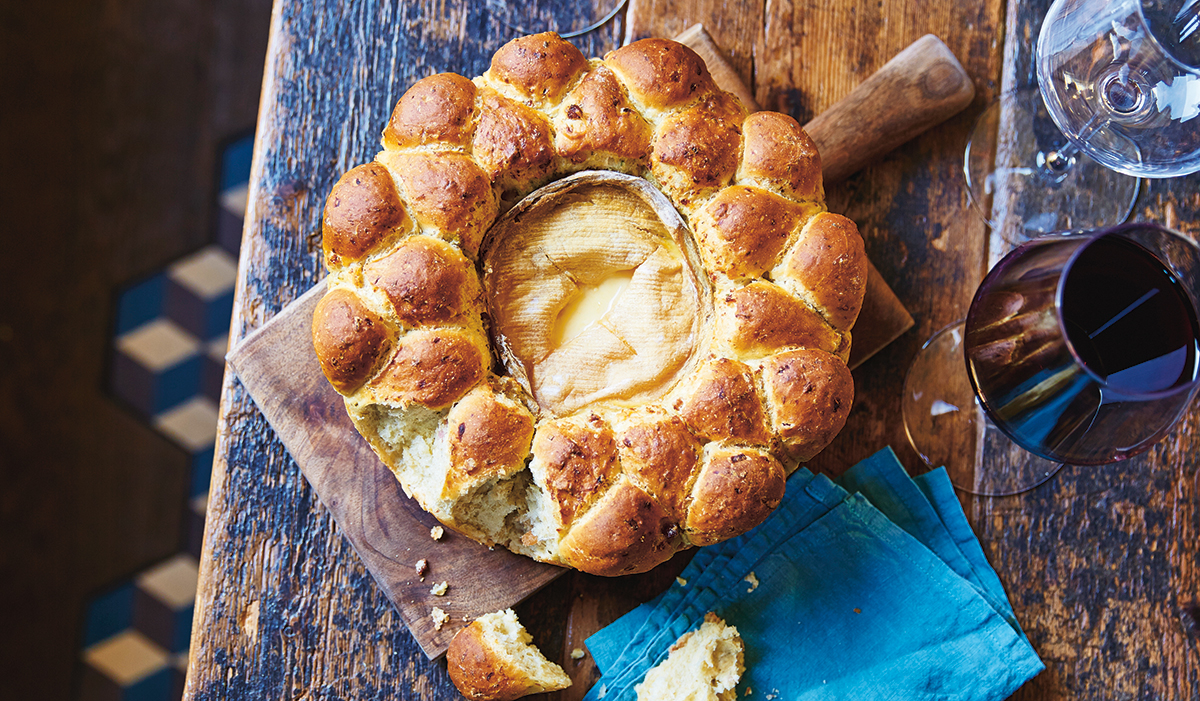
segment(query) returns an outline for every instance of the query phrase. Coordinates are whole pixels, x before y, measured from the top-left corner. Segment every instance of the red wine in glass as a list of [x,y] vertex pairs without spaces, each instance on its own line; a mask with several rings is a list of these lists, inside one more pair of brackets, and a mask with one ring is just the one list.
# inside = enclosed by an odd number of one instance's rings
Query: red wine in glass
[[963,345],[970,379],[981,406],[993,424],[1024,449],[1052,461],[1085,465],[1111,463],[1141,453],[1163,437],[1186,408],[1196,390],[1200,333],[1196,310],[1200,257],[1195,246],[1182,236],[1150,224],[1132,224],[1085,234],[1054,235],[1030,241],[1013,250],[991,270],[976,294],[967,317]]
[[1196,316],[1181,285],[1164,265],[1138,244],[1116,237],[1102,237],[1082,251],[1074,263],[1064,285],[1061,314],[1069,342],[1089,372],[1105,381],[1111,392],[1145,396],[1169,391],[1190,381],[1195,376],[1196,354]]

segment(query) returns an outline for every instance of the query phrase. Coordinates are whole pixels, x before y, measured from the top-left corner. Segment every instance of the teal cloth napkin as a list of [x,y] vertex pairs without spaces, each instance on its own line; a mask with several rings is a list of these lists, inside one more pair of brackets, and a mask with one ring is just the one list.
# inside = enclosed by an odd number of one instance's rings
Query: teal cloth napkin
[[802,468],[789,478],[783,503],[766,521],[745,535],[698,551],[673,587],[587,639],[587,646],[603,675],[587,694],[588,701],[628,701],[636,698],[635,685],[662,659],[680,635],[697,627],[711,610],[739,629],[746,646],[746,671],[739,686],[739,695],[772,699],[1004,699],[1044,668],[1020,627],[999,580],[973,534],[944,469],[910,478],[889,448],[849,469],[836,483]]

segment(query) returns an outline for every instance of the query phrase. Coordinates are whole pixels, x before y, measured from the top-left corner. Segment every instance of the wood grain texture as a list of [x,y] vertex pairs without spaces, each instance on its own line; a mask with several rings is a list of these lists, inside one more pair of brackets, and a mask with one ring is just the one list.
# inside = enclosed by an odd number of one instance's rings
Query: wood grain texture
[[704,61],[719,88],[735,94],[749,113],[758,112],[760,108],[749,85],[738,72],[724,52],[701,23],[695,23],[673,38],[677,41],[692,48]]
[[919,134],[955,115],[974,100],[974,86],[959,62],[939,38],[931,34],[919,38],[856,87],[850,93],[806,124],[805,128],[816,144],[822,157],[823,174],[827,182],[838,182]]

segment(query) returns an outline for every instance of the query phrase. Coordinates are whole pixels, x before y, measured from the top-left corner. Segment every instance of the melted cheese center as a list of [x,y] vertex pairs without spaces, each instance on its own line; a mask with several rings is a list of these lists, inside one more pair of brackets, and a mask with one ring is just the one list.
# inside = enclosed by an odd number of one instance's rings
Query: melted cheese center
[[612,275],[595,285],[582,285],[559,314],[555,326],[552,342],[553,347],[559,348],[604,319],[613,309],[619,295],[629,286],[633,276],[633,271],[623,271]]
[[520,215],[485,252],[485,281],[493,327],[506,365],[515,377],[523,378],[537,403],[553,415],[566,416],[592,403],[604,401],[634,406],[660,398],[676,381],[694,351],[700,320],[697,288],[682,251],[652,207],[636,194],[617,184],[580,184],[541,207],[536,205]]

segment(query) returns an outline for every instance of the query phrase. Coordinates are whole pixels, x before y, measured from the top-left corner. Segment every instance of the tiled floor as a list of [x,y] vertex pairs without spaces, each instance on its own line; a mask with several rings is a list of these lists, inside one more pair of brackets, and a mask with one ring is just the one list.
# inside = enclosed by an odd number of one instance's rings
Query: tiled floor
[[88,604],[80,662],[83,668],[79,701],[163,701],[180,698],[186,667],[205,509],[211,471],[219,401],[249,173],[252,135],[230,142],[221,155],[219,199],[213,243],[118,291],[108,388],[114,396],[191,456],[186,536],[177,554],[110,588]]

